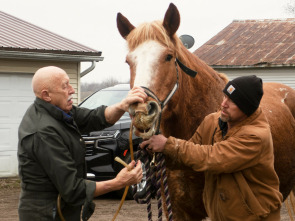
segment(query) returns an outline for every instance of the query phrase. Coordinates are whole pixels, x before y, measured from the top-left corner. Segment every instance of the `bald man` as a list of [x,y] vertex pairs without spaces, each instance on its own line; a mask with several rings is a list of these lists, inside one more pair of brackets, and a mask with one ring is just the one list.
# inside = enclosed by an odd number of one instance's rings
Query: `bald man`
[[81,219],[81,210],[83,205],[83,220],[89,219],[89,210],[94,210],[92,199],[97,196],[140,182],[142,175],[141,164],[139,161],[136,166],[134,161],[128,165],[134,170],[129,171],[125,168],[121,170],[117,177],[111,180],[99,182],[90,181],[86,180],[85,161],[85,146],[82,138],[80,132],[85,133],[95,130],[101,130],[112,125],[127,111],[130,104],[137,102],[144,102],[147,96],[141,88],[133,88],[128,94],[128,96],[119,103],[108,107],[102,106],[92,110],[77,107],[73,105],[72,96],[75,92],[69,81],[69,77],[65,71],[57,67],[50,66],[39,69],[35,74],[32,80],[32,85],[36,98],[34,102],[28,109],[25,114],[19,127],[18,162],[19,160],[19,173],[21,180],[21,192],[19,204],[19,218],[21,221],[44,220],[60,220],[57,210],[57,198],[59,193],[62,199],[61,204],[62,213],[66,221],[77,221]]

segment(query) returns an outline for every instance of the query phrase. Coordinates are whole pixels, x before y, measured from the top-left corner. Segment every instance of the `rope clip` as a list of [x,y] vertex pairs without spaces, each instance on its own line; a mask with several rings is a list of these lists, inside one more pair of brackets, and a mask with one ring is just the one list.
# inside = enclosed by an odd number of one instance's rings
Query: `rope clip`
[[150,166],[157,166],[156,159],[155,155],[156,156],[155,152],[154,154],[153,152],[153,157],[150,163]]

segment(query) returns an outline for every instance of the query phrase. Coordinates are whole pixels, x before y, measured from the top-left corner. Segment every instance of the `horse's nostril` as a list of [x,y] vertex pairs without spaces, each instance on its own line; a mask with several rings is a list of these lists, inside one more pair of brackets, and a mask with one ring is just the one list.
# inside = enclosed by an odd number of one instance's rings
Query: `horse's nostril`
[[148,115],[152,115],[156,112],[158,108],[157,109],[157,104],[156,103],[152,101],[153,102],[149,102],[148,107]]

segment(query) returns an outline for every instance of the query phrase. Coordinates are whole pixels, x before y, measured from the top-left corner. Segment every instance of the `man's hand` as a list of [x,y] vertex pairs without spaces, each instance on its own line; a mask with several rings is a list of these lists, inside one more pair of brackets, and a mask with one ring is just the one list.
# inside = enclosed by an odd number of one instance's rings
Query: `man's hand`
[[146,101],[147,97],[146,93],[145,93],[143,88],[136,86],[134,86],[128,93],[127,97],[122,100],[120,104],[121,109],[125,111],[126,112],[128,112],[129,106],[134,103],[144,103]]
[[140,144],[140,148],[142,149],[146,148],[148,151],[153,152],[163,152],[165,145],[167,141],[167,138],[164,136],[160,134],[161,135],[154,135],[149,139],[145,141],[144,141]]
[[[117,175],[114,179],[104,181],[96,182],[96,186],[94,194],[94,197],[96,197],[106,193],[124,188],[124,187],[136,184],[140,182],[143,176],[143,174],[141,166],[142,166],[140,161],[137,162],[136,167],[134,167],[135,165],[135,161],[132,161],[129,165],[128,163],[128,168],[127,167],[123,168]],[[132,168],[130,171],[127,169]]]
[[128,112],[129,106],[134,103],[141,102],[139,103],[144,103],[147,98],[147,96],[143,88],[134,86],[130,91],[129,91],[127,96],[120,102],[113,105],[109,106],[105,109],[105,115],[106,121],[112,124],[113,124],[119,120],[122,115],[126,112]]
[[[138,161],[136,165],[136,167],[134,167],[135,165],[135,161],[132,161],[128,166],[128,167],[123,168],[118,174],[115,179],[117,180],[117,181],[121,186],[121,188],[139,183],[141,180],[143,176],[142,172],[141,161]],[[130,171],[127,169],[129,168],[133,168]]]

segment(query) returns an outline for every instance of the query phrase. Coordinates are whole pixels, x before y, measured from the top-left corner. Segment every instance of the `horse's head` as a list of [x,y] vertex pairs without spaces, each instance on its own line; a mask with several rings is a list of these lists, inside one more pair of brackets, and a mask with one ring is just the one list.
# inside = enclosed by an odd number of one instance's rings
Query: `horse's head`
[[126,61],[130,67],[130,86],[140,86],[144,88],[149,97],[146,103],[133,105],[130,108],[130,113],[132,116],[136,135],[144,138],[148,138],[156,132],[159,126],[160,117],[166,107],[165,105],[177,89],[178,75],[176,61],[179,51],[182,50],[183,46],[180,40],[175,34],[178,29],[180,22],[180,16],[176,7],[171,3],[166,13],[163,21],[155,21],[151,23],[145,23],[137,27],[133,26],[126,17],[119,13],[117,16],[117,23],[118,29],[122,37],[126,39],[129,51],[126,57]]

